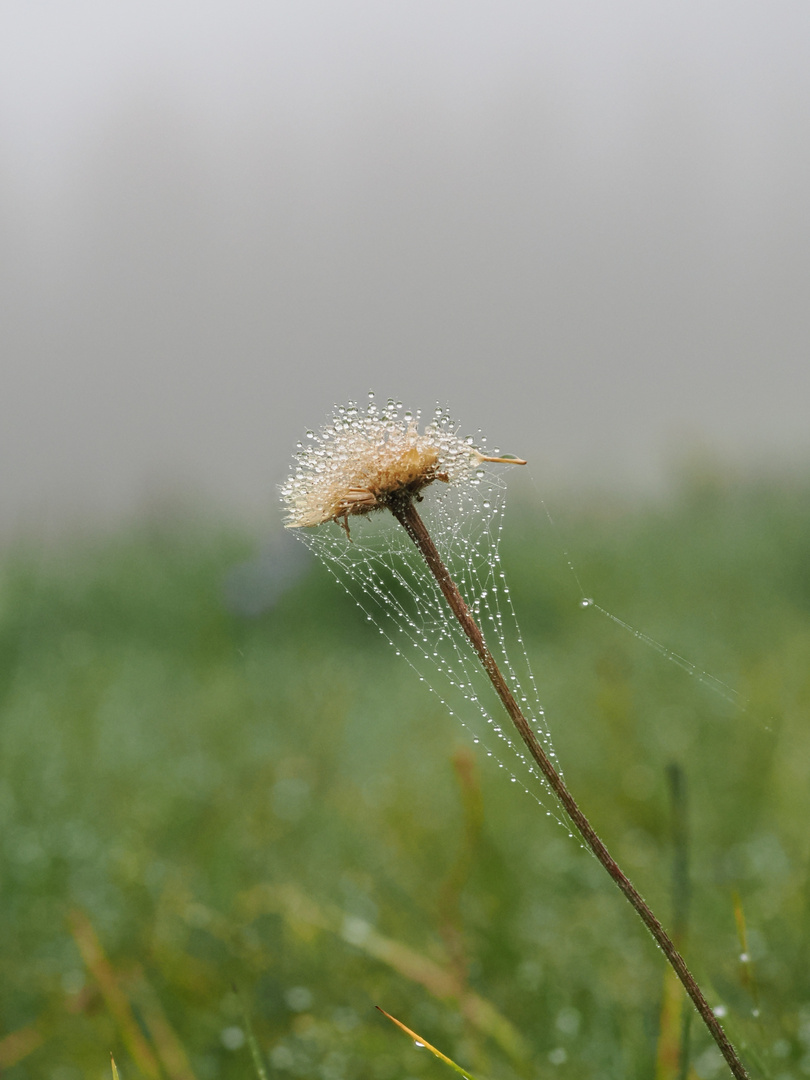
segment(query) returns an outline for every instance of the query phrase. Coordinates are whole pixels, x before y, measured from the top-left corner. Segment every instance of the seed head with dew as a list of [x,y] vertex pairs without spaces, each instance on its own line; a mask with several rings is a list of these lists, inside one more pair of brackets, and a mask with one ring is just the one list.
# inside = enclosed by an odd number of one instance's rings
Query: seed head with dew
[[281,490],[287,511],[286,524],[289,528],[312,527],[332,521],[341,523],[349,536],[349,517],[387,508],[412,499],[420,500],[422,491],[436,480],[449,485],[464,482],[483,461],[499,461],[524,464],[520,459],[491,457],[476,449],[471,438],[461,438],[447,414],[438,410],[432,422],[419,432],[417,420],[409,413],[401,414],[396,402],[390,401],[381,411],[372,403],[362,412],[355,403],[336,408],[332,421],[318,432],[308,432],[308,443],[299,450],[297,467]]

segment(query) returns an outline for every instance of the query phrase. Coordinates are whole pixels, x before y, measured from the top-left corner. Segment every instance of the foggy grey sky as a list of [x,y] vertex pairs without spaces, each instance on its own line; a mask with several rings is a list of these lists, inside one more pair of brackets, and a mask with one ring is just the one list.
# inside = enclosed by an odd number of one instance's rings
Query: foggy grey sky
[[530,457],[537,482],[653,486],[696,443],[743,467],[810,459],[810,4],[799,2],[368,3],[113,3],[11,3],[0,7],[0,452],[0,531],[125,513],[150,498],[184,492],[271,520],[296,440],[340,402],[374,391],[425,409],[448,403],[465,433],[481,428],[504,449]]

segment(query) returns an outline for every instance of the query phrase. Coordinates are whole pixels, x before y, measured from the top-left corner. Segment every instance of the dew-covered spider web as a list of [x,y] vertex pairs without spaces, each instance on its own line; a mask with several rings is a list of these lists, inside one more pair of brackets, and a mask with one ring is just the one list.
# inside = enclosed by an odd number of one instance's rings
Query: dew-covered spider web
[[[369,514],[295,531],[352,597],[379,632],[468,731],[476,744],[555,817],[560,815],[551,796],[544,798],[546,783],[513,727],[479,660],[413,541],[387,508]],[[505,475],[511,466],[481,462],[462,483],[432,483],[415,502],[445,565],[483,633],[489,649],[545,751],[559,770],[546,718],[516,616],[500,554],[505,504]],[[487,455],[486,440],[482,437],[466,440]],[[431,422],[447,425],[446,413],[439,407]],[[389,402],[389,416],[397,406]]]

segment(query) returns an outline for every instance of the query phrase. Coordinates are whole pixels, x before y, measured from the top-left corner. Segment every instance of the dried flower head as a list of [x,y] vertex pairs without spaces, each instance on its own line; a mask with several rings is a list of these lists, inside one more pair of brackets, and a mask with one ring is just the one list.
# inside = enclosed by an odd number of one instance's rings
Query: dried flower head
[[298,463],[294,473],[282,487],[282,496],[287,508],[286,527],[312,527],[331,521],[341,522],[348,533],[348,518],[391,506],[404,499],[420,498],[422,490],[437,480],[447,483],[458,483],[469,477],[475,467],[485,460],[500,460],[521,464],[517,458],[489,458],[474,447],[472,439],[459,437],[452,422],[442,409],[437,408],[431,423],[420,433],[416,418],[391,400],[381,411],[372,401],[364,412],[354,403],[337,408],[332,421],[319,432],[307,432],[308,445],[299,444]]

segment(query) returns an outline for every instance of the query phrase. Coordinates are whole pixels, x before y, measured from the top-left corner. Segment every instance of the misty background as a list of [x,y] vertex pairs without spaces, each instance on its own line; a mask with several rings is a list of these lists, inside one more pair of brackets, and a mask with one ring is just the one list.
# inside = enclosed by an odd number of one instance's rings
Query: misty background
[[299,437],[326,419],[333,404],[374,392],[424,410],[448,404],[465,434],[483,429],[492,445],[529,458],[537,484],[656,490],[695,452],[741,470],[801,468],[810,458],[810,62],[810,4],[777,0],[445,3],[338,0],[107,3],[79,0],[67,5],[41,1],[0,6],[0,462],[0,535],[96,526],[160,505],[200,502],[269,526],[278,522],[277,492]]

